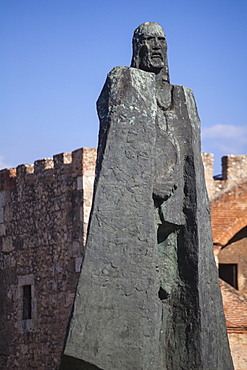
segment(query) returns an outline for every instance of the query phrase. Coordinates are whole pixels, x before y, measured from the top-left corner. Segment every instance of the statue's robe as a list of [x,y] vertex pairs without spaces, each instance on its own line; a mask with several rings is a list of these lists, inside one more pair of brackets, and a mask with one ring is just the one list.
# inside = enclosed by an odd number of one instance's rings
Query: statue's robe
[[228,343],[217,272],[213,254],[209,208],[201,157],[199,120],[193,94],[190,89],[165,83],[157,88],[155,74],[128,67],[116,67],[110,72],[98,101],[98,111],[100,119],[100,130],[94,196],[84,260],[65,346],[61,369],[146,370],[190,370],[229,370],[233,369]]

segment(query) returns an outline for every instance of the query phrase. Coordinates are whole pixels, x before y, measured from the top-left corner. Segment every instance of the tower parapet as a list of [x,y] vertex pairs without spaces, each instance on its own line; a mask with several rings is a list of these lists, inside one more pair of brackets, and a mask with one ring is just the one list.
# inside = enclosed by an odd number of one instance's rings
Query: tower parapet
[[213,171],[214,157],[212,153],[202,153],[202,158],[204,166],[205,177],[208,193],[210,199],[216,196],[223,190],[230,186],[234,185],[247,177],[247,155],[235,155],[231,154],[222,157],[222,174],[218,176],[213,176]]
[[230,154],[232,155],[227,155],[222,157],[222,176],[223,180],[227,180],[229,182],[235,183],[240,181],[244,179],[247,175],[247,155],[236,155]]
[[16,188],[16,169],[14,168],[10,168],[12,169],[4,169],[0,171],[0,191],[13,190]]

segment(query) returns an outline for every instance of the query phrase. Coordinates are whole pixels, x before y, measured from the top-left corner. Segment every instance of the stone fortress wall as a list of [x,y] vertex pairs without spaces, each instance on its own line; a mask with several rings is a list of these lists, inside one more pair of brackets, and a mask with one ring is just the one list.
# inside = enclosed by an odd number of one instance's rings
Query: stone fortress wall
[[87,223],[90,210],[93,186],[96,149],[83,148],[70,153],[63,153],[55,156],[51,159],[38,160],[32,165],[21,165],[14,169],[7,169],[0,171],[0,277],[1,297],[0,310],[1,318],[0,369],[58,369],[66,328],[71,310],[82,261],[86,231],[85,223]]
[[213,175],[214,155],[211,153],[202,153],[202,158],[204,166],[205,173],[205,177],[208,193],[211,202],[214,198],[218,195],[220,191],[224,190],[230,186],[236,185],[247,177],[247,155],[227,155],[222,157],[222,174],[214,177]]
[[235,368],[235,370],[242,370],[247,369],[247,261],[247,155],[227,155],[222,158],[222,175],[213,178],[213,154],[202,153],[204,165],[206,182],[210,199],[211,217],[212,232],[213,236],[215,257],[219,267],[219,272],[221,277],[221,268],[228,270],[226,278],[229,279],[229,285],[221,279],[221,289],[225,314],[226,318],[228,335]]
[[[71,310],[84,252],[84,247],[93,191],[94,172],[96,156],[96,148],[82,148],[69,153],[58,154],[51,159],[38,160],[32,165],[21,165],[14,169],[5,169],[0,171],[0,283],[1,295],[0,312],[1,318],[0,369],[58,369],[66,328]],[[223,171],[222,178],[213,179],[213,154],[202,154],[205,170],[205,176],[210,199],[218,199],[220,194],[230,192],[240,183],[245,183],[247,171],[247,156],[236,156],[230,155],[223,157]],[[235,348],[236,352],[244,351],[243,342]],[[219,215],[216,227],[225,216]],[[236,369],[244,369],[240,363]],[[218,214],[216,209],[214,216],[215,221]]]

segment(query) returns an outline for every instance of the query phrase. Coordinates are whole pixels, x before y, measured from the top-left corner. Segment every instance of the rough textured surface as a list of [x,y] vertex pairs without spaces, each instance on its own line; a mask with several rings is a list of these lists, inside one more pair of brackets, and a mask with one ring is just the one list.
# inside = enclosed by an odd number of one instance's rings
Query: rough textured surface
[[[70,309],[78,274],[79,262],[83,253],[83,247],[81,247],[81,257],[67,257],[67,249],[63,244],[53,245],[53,255],[60,255],[60,266],[64,272],[55,275],[57,287],[64,285],[67,278],[68,262],[73,260],[75,279],[70,278],[66,288],[67,297],[70,297],[65,307],[60,299],[53,300],[53,294],[57,295],[56,290],[52,290],[54,278],[48,275],[49,289],[46,289],[47,283],[47,272],[50,267],[49,260],[34,270],[32,261],[40,260],[46,252],[45,247],[33,248],[32,243],[25,243],[25,250],[28,261],[28,268],[26,258],[19,259],[22,250],[15,248],[10,252],[0,252],[1,288],[2,295],[1,312],[1,320],[2,324],[0,342],[1,354],[0,367],[4,369],[18,369],[19,364],[25,369],[31,366],[40,370],[46,369],[49,363],[49,368],[58,369],[57,359],[59,359],[64,337],[65,328],[61,328],[61,321],[66,323],[69,317]],[[16,176],[16,169],[0,170],[0,227],[5,233],[1,235],[3,241],[6,233],[13,240],[22,237],[23,227],[18,228],[19,221],[15,224],[13,218],[18,219],[18,212],[23,216],[23,209],[26,197],[18,203],[18,207],[14,206],[15,202],[17,187],[21,191],[29,192],[33,182],[29,180],[35,177],[31,174],[26,174],[20,183]],[[238,303],[235,309],[235,296],[240,293],[232,288],[227,291],[227,300],[225,292],[222,288],[224,308],[227,321],[228,335],[235,368],[237,370],[246,370],[246,347],[247,327],[243,317],[246,311]],[[91,208],[92,186],[96,156],[96,148],[84,148],[72,153],[74,165],[65,163],[55,171],[61,176],[65,167],[67,179],[76,176],[78,190],[83,194],[83,202],[80,213],[82,214],[84,226],[86,229],[88,209]],[[42,329],[33,333],[28,332],[24,334],[15,328],[22,319],[16,315],[17,310],[21,305],[21,295],[19,283],[23,283],[26,269],[32,269],[34,285],[34,301],[39,296],[36,306],[39,325]],[[246,247],[241,249],[237,246],[237,252],[235,248],[227,261],[225,257],[228,247],[222,250],[225,259],[219,262],[230,263],[238,263],[239,287],[242,291],[242,286],[246,281],[246,264],[244,265],[246,254]],[[233,224],[231,215],[233,211],[231,205],[233,201],[231,197],[223,197],[222,202],[218,202],[216,197],[217,206],[212,216],[212,223],[227,219],[229,224]],[[42,219],[47,216],[47,210],[51,216],[54,211],[51,201],[58,204],[64,198],[66,193],[77,186],[73,181],[68,181],[68,187],[62,186],[53,198],[48,198],[47,207],[42,209],[37,218]],[[238,196],[237,187],[234,193],[238,201],[239,207],[235,219],[241,219],[246,210],[242,208],[243,198]],[[240,164],[243,157],[242,172],[245,168],[245,156],[235,156],[234,163],[227,161],[228,166],[234,166],[227,171],[234,171],[236,159]],[[243,187],[242,181],[237,177],[231,180],[227,180],[227,186],[239,184],[239,191]],[[54,312],[64,312],[58,321],[54,319]],[[207,179],[207,169],[212,176],[212,168],[210,164],[204,168]],[[26,230],[27,240],[31,239],[31,230],[28,226]],[[76,218],[72,221],[78,228],[82,219]],[[212,182],[225,184],[225,180],[216,180],[212,178]],[[43,305],[52,306],[52,310],[42,310]],[[49,329],[52,334],[52,346],[47,333]],[[38,294],[43,284],[46,294]],[[68,209],[64,206],[63,211],[65,220]],[[213,156],[208,154],[203,154],[204,164],[206,158]],[[65,153],[58,156],[67,162]],[[39,203],[43,200],[37,195],[35,202]],[[44,170],[44,176],[48,175],[50,169]],[[235,322],[234,333],[232,327],[233,316]],[[74,247],[70,246],[71,252],[75,253]],[[236,230],[228,237],[232,238],[236,232]],[[11,234],[8,227],[13,226]],[[29,213],[25,212],[25,216],[29,218]],[[25,265],[25,271],[19,268]],[[35,221],[36,212],[32,213]],[[56,181],[60,181],[59,175]],[[57,330],[57,326],[63,330]],[[15,213],[11,212],[14,207]],[[61,224],[57,223],[59,229]],[[241,223],[238,227],[242,229]],[[41,347],[40,343],[45,343]]]
[[101,123],[95,192],[85,258],[77,291],[73,315],[66,344],[62,369],[70,369],[74,362],[82,361],[81,369],[89,369],[90,364],[104,370],[141,369],[171,370],[188,369],[232,369],[220,292],[217,280],[217,272],[213,256],[208,203],[200,151],[200,138],[199,121],[192,91],[184,87],[170,85],[165,82],[158,91],[154,74],[127,67],[118,67],[109,74],[98,104]]
[[222,193],[232,186],[242,182],[246,181],[247,165],[247,155],[227,155],[221,158],[222,164],[222,175],[218,175],[213,177],[213,161],[214,155],[211,153],[202,153],[202,157],[205,170],[205,178],[207,185],[207,189],[210,200],[221,195]]
[[64,354],[68,363],[61,367],[66,370],[73,365],[73,359],[83,361],[81,369],[87,369],[87,365],[94,365],[102,369],[195,369],[233,369],[228,343],[216,268],[213,255],[208,203],[200,151],[200,138],[199,121],[192,91],[182,87],[170,85],[167,58],[167,46],[163,28],[156,23],[146,22],[134,31],[132,68],[122,67],[116,68],[109,74],[98,103],[98,110],[101,124],[100,131],[94,199],[85,258]]
[[[228,267],[234,264],[236,269],[236,274],[237,290],[222,280],[221,281],[221,289],[226,320],[229,342],[235,370],[245,370],[247,366],[247,301],[246,297],[247,291],[247,228],[246,205],[247,184],[246,173],[247,155],[230,155],[222,157],[222,176],[216,179],[210,178],[210,173],[212,174],[213,155],[203,153],[203,160],[205,168],[207,187],[211,196],[211,220],[214,243],[214,251],[216,259],[219,264],[228,264]],[[225,277],[228,281],[232,281],[231,269]]]
[[247,209],[247,200],[246,196],[247,186],[247,179],[244,180],[235,184],[235,183],[228,186],[211,199],[211,214],[213,222],[212,223],[213,238],[215,243],[222,247],[226,245],[234,235],[247,225],[247,217],[246,213]]
[[233,354],[234,369],[237,370],[246,370],[247,366],[247,360],[246,356],[247,350],[247,331],[244,333],[240,333],[242,334],[236,333],[229,333],[229,337],[230,347]]
[[[73,152],[56,155],[51,159],[37,160],[34,165],[21,165],[14,169],[0,171],[0,288],[1,292],[0,311],[0,368],[9,370],[20,369],[54,370],[58,369],[67,325],[72,306],[84,251],[83,237],[86,232],[83,228],[86,224],[86,207],[90,207],[92,194],[92,183],[94,178],[95,158],[95,148],[84,148]],[[25,285],[31,287],[31,295],[30,300],[31,310],[29,318],[24,316],[23,298]],[[87,203],[82,199],[87,196]]]
[[[221,264],[235,264],[237,267],[236,279],[237,281],[237,290],[243,294],[247,296],[247,226],[238,233],[235,236],[229,243],[226,247],[223,247],[220,251],[218,255],[218,262]],[[247,328],[247,319],[246,321],[246,330]],[[241,314],[239,318],[241,322]],[[247,316],[247,309],[246,314]]]
[[246,370],[247,366],[247,296],[241,293],[225,282],[221,279],[221,289],[222,293],[227,325],[229,341],[234,363],[234,370]]
[[[153,75],[134,69],[121,67],[114,69],[109,76],[99,101],[99,112],[102,124],[101,128],[99,158],[103,157],[102,161],[98,162],[98,170],[100,174],[97,180],[84,265],[80,278],[74,310],[74,319],[72,323],[65,353],[105,369],[133,369],[149,366],[159,369],[159,323],[161,319],[161,305],[157,295],[159,281],[156,269],[158,259],[156,246],[153,213],[152,187],[153,177],[153,150],[155,142],[155,121],[156,105],[154,91],[155,81]],[[110,98],[112,102],[108,112],[105,112],[105,102]]]
[[[53,244],[53,256],[59,256],[60,273],[49,274],[49,270],[53,268],[53,259],[48,259],[47,250],[41,244],[35,248],[31,242],[32,228],[23,220],[26,224],[25,233],[27,242],[25,246],[25,256],[20,257],[23,253],[23,249],[16,248],[15,240],[23,239],[23,227],[19,227],[19,214],[28,218],[32,212],[33,220],[47,219],[47,212],[50,216],[50,220],[56,220],[57,232],[63,225],[53,214],[55,210],[54,204],[59,205],[71,192],[80,193],[80,216],[73,219],[73,229],[81,228],[82,219],[84,226],[84,238],[87,224],[88,211],[91,207],[92,187],[96,157],[96,148],[84,148],[72,153],[74,164],[68,163],[69,155],[64,153],[58,156],[64,162],[56,171],[56,178],[52,186],[61,189],[51,198],[47,197],[47,206],[40,209],[39,214],[26,207],[27,197],[22,197],[16,206],[16,191],[30,193],[36,177],[31,173],[27,174],[19,181],[19,170],[16,178],[16,169],[0,170],[0,228],[1,232],[0,251],[1,299],[1,328],[0,345],[1,351],[0,368],[4,369],[35,368],[39,370],[52,369],[58,369],[58,363],[64,339],[65,327],[60,325],[62,321],[64,326],[68,320],[79,274],[80,263],[83,253],[83,244],[79,250],[79,255],[76,256],[75,244],[70,243],[70,235],[66,243]],[[233,288],[226,289],[222,286],[223,301],[232,356],[236,370],[246,370],[246,360],[247,327],[245,318],[247,309],[235,299],[241,293]],[[235,199],[230,196],[222,197],[221,203],[214,197],[211,204],[217,203],[212,215],[212,223],[216,233],[216,224],[221,225],[223,220],[227,219],[228,225],[232,225],[232,211],[236,220],[241,220],[246,211],[243,207],[243,197],[238,195],[244,184],[237,175],[231,180],[213,180],[212,175],[212,154],[203,154],[204,164],[206,159],[210,160],[205,167],[206,178],[217,184],[222,184],[223,189],[231,185],[238,185],[234,191]],[[22,309],[22,297],[20,284],[24,283],[26,278],[33,283],[34,294],[33,299],[37,314],[36,318],[40,329],[34,328],[35,332],[23,332],[15,329],[24,322],[21,317],[17,315],[18,309]],[[219,256],[221,263],[238,263],[239,286],[240,292],[246,287],[246,256],[247,250],[244,237],[241,242],[222,249]],[[234,172],[236,163],[241,164],[243,174],[245,170],[247,156],[234,156],[234,160],[226,162],[228,166],[227,171]],[[45,189],[41,194],[37,193],[32,202],[37,210],[42,201],[42,196],[46,193]],[[74,197],[70,197],[69,207],[64,207],[62,220],[69,220],[68,214],[73,208],[71,202]],[[241,228],[247,224],[247,219],[244,225],[238,224],[238,230],[233,230],[227,241],[233,237]],[[68,186],[58,185],[62,180],[62,176],[66,176]],[[13,241],[12,246],[4,240],[6,234]],[[43,171],[44,178],[49,175],[51,168]],[[235,212],[235,202],[237,198],[239,211]],[[3,252],[7,245],[11,248],[11,252]],[[61,298],[63,294],[67,297],[64,302]],[[60,312],[58,320],[53,316]],[[65,292],[58,291],[63,285]],[[44,306],[53,308],[44,311]],[[37,268],[33,268],[37,260]],[[76,181],[70,181],[74,176]],[[55,222],[51,228],[55,228]],[[227,224],[224,230],[228,228]],[[234,320],[234,329],[232,324]]]

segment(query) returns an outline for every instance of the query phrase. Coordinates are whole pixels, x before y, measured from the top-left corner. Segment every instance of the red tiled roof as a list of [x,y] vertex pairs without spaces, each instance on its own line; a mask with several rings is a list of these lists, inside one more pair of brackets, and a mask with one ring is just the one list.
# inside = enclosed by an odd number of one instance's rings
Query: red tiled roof
[[225,312],[227,331],[230,332],[247,332],[247,297],[243,294],[238,291],[224,281],[220,279],[220,284],[223,301],[224,311]]

